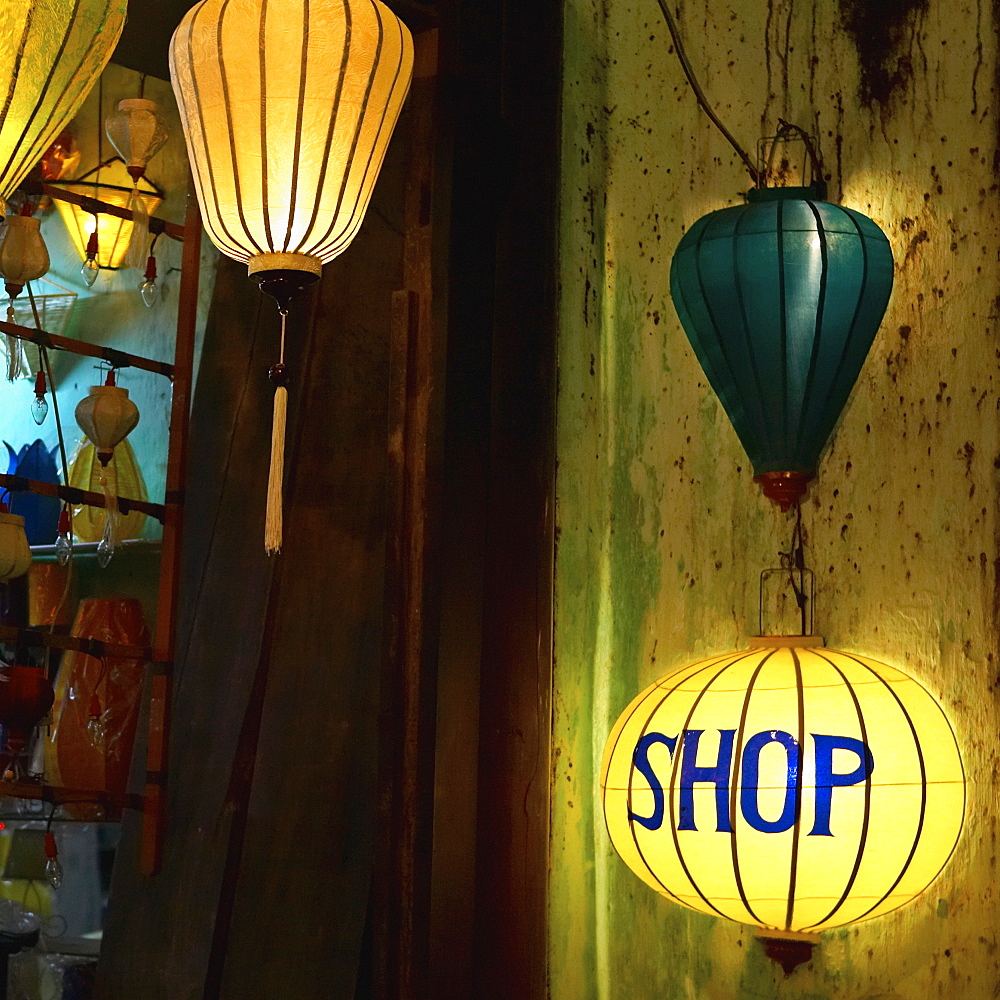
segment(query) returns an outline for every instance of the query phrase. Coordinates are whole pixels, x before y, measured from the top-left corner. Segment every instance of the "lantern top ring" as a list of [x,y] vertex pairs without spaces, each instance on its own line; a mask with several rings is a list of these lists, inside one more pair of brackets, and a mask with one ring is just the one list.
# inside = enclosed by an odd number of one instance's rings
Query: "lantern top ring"
[[248,275],[252,276],[264,272],[282,270],[303,271],[318,277],[322,274],[323,262],[318,258],[307,254],[291,252],[274,252],[254,255],[248,260]]

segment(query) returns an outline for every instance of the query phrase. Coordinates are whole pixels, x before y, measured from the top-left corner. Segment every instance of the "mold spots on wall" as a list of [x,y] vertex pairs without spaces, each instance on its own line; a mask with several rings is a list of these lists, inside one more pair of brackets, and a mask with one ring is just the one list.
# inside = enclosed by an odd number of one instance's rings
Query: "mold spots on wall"
[[922,69],[913,64],[919,44],[919,24],[928,7],[928,0],[895,0],[885,3],[872,3],[868,0],[840,0],[843,25],[857,50],[860,66],[859,98],[862,105],[870,109],[875,102],[885,107],[897,91],[907,87],[914,74]]

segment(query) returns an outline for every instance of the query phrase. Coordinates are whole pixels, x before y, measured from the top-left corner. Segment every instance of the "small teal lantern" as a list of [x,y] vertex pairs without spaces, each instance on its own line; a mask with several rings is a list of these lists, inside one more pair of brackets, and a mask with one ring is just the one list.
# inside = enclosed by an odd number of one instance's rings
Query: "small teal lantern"
[[873,221],[857,211],[820,200],[813,187],[751,189],[746,205],[717,210],[699,219],[682,238],[671,263],[671,293],[678,316],[709,381],[719,397],[745,449],[765,494],[786,510],[804,495],[808,482],[815,474],[820,454],[845,405],[884,315],[893,284],[893,258],[887,237]]

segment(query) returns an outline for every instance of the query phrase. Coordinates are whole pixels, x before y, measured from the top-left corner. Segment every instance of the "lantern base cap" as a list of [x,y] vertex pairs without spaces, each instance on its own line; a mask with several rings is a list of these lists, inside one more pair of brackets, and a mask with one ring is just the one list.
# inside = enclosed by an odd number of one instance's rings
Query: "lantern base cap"
[[814,478],[814,472],[802,472],[794,471],[774,471],[761,474],[754,477],[755,481],[760,484],[764,495],[776,503],[784,513],[801,500],[806,494],[809,482]]
[[275,270],[258,271],[255,275],[261,291],[275,299],[280,313],[287,313],[290,301],[308,287],[318,280],[320,275],[298,270],[291,270],[279,269]]
[[266,272],[287,271],[300,272],[311,274],[315,279],[321,275],[323,263],[319,258],[310,255],[299,253],[263,253],[251,257],[248,262],[248,275],[253,276]]
[[781,965],[787,978],[800,965],[811,960],[814,948],[820,941],[820,936],[816,934],[760,928],[755,932],[767,957]]

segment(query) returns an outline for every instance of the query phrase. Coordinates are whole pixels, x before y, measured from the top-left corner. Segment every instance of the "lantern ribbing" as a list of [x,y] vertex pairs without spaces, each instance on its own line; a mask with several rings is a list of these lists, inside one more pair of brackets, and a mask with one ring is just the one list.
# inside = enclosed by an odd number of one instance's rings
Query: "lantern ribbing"
[[174,35],[170,51],[171,75],[191,158],[206,228],[217,247],[230,257],[252,264],[252,271],[275,269],[313,269],[317,266],[294,255],[326,263],[345,249],[361,224],[390,136],[408,90],[413,60],[412,41],[404,24],[376,0],[205,0],[187,14]]
[[112,55],[123,27],[126,13],[126,0],[5,0],[0,7],[0,204],[8,198],[80,107]]
[[760,647],[696,662],[660,680],[637,697],[614,726],[605,750],[601,781],[602,801],[612,843],[627,865],[654,890],[693,909],[768,928],[810,933],[883,914],[912,900],[930,884],[950,857],[960,832],[964,811],[964,774],[955,736],[941,707],[915,680],[893,667],[859,656],[814,646],[804,638],[759,640]]

